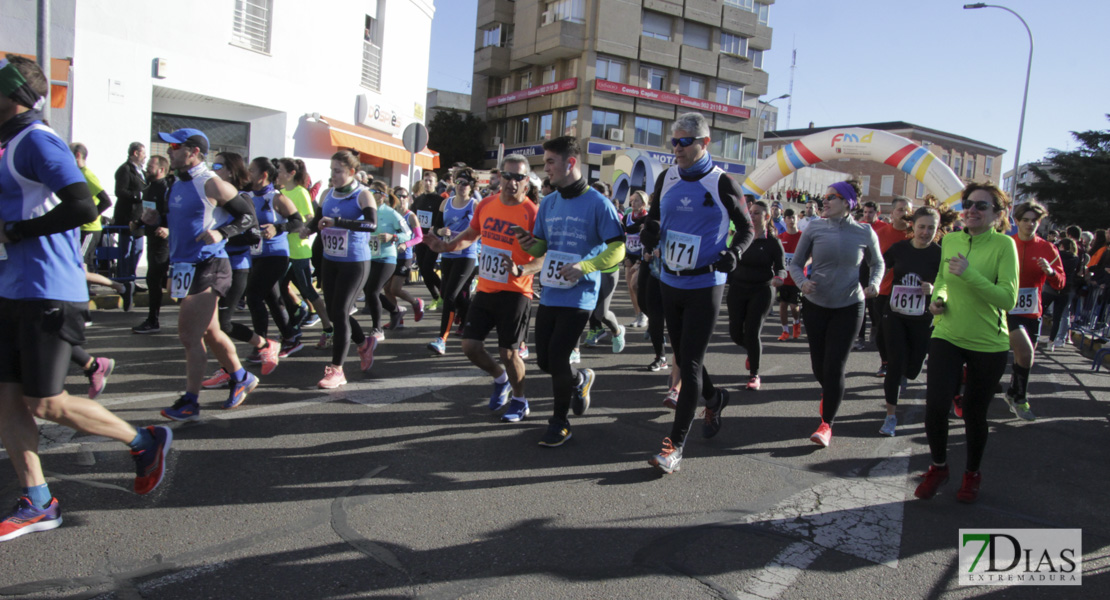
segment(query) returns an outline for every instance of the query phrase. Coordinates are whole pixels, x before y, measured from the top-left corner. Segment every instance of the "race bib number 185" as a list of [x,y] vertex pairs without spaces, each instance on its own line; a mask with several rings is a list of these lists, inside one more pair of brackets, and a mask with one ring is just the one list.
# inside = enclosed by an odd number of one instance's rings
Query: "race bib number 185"
[[1039,300],[1039,288],[1033,287],[1019,288],[1016,306],[1008,313],[1014,315],[1023,315],[1036,314],[1039,310],[1040,303]]

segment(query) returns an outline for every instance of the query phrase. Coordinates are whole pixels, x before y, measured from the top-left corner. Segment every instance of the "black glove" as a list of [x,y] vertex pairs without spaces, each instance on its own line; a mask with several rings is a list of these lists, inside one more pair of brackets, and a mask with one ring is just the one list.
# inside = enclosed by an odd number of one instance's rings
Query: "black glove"
[[731,273],[737,268],[739,260],[739,252],[733,248],[729,248],[720,252],[720,257],[713,265],[713,270],[725,273]]
[[658,246],[660,239],[660,222],[656,220],[646,220],[643,225],[640,235],[640,240],[642,245],[645,249],[645,255]]

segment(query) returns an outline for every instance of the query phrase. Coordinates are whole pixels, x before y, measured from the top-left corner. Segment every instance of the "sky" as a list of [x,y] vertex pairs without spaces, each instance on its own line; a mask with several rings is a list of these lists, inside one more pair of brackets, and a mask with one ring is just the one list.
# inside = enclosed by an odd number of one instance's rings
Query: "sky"
[[[787,129],[787,108],[790,101],[790,128],[845,125],[890,121],[904,121],[969,137],[1005,149],[1004,171],[1013,167],[1029,48],[1028,37],[1019,19],[998,8],[963,10],[964,1],[940,0],[909,2],[898,0],[779,0],[769,8],[773,48],[765,54],[764,69],[770,74],[767,100],[790,91],[792,47],[798,51],[791,98],[774,103],[780,108],[779,129]],[[1110,45],[1106,38],[1110,4],[1104,0],[1005,0],[997,3],[1018,12],[1030,26],[1035,42],[1020,159],[1023,164],[1043,158],[1049,149],[1076,149],[1069,131],[1110,130]],[[437,0],[433,23],[429,87],[470,94],[477,0]]]

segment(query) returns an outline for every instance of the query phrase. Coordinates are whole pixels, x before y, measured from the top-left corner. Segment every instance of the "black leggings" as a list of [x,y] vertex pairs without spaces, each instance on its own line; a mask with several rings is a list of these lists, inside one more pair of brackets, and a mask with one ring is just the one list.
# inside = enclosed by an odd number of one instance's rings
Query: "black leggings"
[[873,298],[865,300],[872,324],[873,335],[880,358],[881,364],[887,364],[889,357],[885,340],[885,333],[883,318],[885,308],[889,303],[890,297],[880,295]]
[[168,256],[166,256],[164,261],[159,261],[148,255],[148,268],[146,277],[146,281],[148,288],[149,298],[148,319],[154,321],[159,319],[165,284],[168,278],[169,266],[170,265]]
[[396,263],[388,263],[381,261],[371,261],[370,271],[363,289],[366,306],[370,311],[374,329],[379,329],[381,325],[382,304],[381,295],[382,291],[392,276],[396,267]]
[[282,300],[278,286],[289,269],[289,256],[261,256],[253,258],[247,285],[247,303],[251,316],[254,332],[264,339],[268,339],[268,328],[271,315],[284,340],[290,340],[296,336],[296,332],[289,325],[289,318]]
[[443,274],[442,289],[441,289],[443,301],[440,332],[442,339],[447,340],[456,312],[465,323],[466,311],[469,305],[469,285],[476,271],[476,258],[441,258],[440,262]]
[[931,319],[919,319],[905,318],[892,311],[887,302],[883,307],[882,328],[884,340],[886,344],[887,370],[884,381],[884,391],[887,404],[894,405],[898,404],[902,378],[914,379],[920,374],[929,346]]
[[845,388],[845,377],[846,363],[856,336],[864,317],[864,302],[859,302],[842,308],[825,308],[807,300],[803,300],[802,314],[810,350],[812,371],[822,388],[823,406],[822,418],[824,422],[832,425],[842,400]]
[[661,282],[661,289],[666,325],[676,357],[682,380],[682,386],[678,399],[670,438],[674,446],[682,447],[693,421],[696,412],[699,396],[709,401],[715,396],[716,390],[704,365],[704,360],[719,312],[724,291],[724,284],[708,288],[686,289],[672,287]]
[[232,317],[238,310],[238,304],[246,290],[250,273],[249,269],[232,270],[232,283],[227,294],[218,300],[218,318],[221,330],[234,340],[249,344],[255,334],[251,329],[241,324],[232,322]]
[[538,367],[552,377],[554,411],[551,422],[563,423],[567,421],[567,416],[578,381],[578,371],[569,361],[571,353],[578,344],[578,340],[588,320],[591,311],[570,307],[551,307],[540,304],[536,314],[535,347]]
[[440,299],[440,292],[441,280],[435,269],[438,254],[434,252],[424,244],[419,244],[414,247],[415,258],[419,273],[430,293],[433,299]]
[[349,314],[370,273],[371,261],[353,262],[341,262],[324,259],[322,265],[323,292],[329,318],[334,326],[332,365],[342,366],[348,354],[350,342],[361,345],[365,340],[365,335],[357,321]]
[[615,293],[619,277],[619,270],[609,273],[600,273],[601,279],[601,285],[595,310],[591,314],[589,322],[591,328],[607,327],[613,335],[619,334],[620,326],[616,316],[610,309],[611,301]]
[[638,283],[639,301],[641,308],[648,318],[648,334],[656,356],[665,356],[664,341],[664,316],[660,281],[651,272],[649,263],[641,262]]
[[727,299],[727,305],[729,317],[729,333],[733,342],[746,349],[750,364],[749,373],[754,376],[759,374],[762,346],[760,335],[764,322],[770,313],[774,295],[772,285],[758,285],[730,284]]
[[968,454],[966,471],[978,471],[986,446],[989,430],[987,417],[989,404],[1006,367],[1008,351],[992,352],[976,352],[961,348],[945,340],[933,337],[930,343],[928,379],[927,383],[925,428],[933,462],[937,464],[945,464],[947,460],[948,422],[949,411],[961,380],[963,365],[967,365],[967,377],[961,404],[966,433]]

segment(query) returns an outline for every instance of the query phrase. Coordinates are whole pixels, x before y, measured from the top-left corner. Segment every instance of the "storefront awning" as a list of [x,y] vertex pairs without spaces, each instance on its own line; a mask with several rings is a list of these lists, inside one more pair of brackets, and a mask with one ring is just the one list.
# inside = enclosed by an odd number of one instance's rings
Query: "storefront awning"
[[[337,147],[352,148],[370,156],[407,164],[410,159],[410,153],[405,149],[401,140],[367,127],[346,123],[325,116],[320,118],[328,125],[331,142]],[[426,149],[416,154],[415,164],[423,169],[439,168],[439,153]]]
[[[68,92],[69,69],[71,61],[68,59],[51,58],[51,72],[49,77],[52,81],[51,88],[51,108],[65,108],[67,102]],[[10,53],[19,56],[32,60],[36,60],[35,55],[31,55],[12,52],[7,52],[0,50],[0,58]]]

